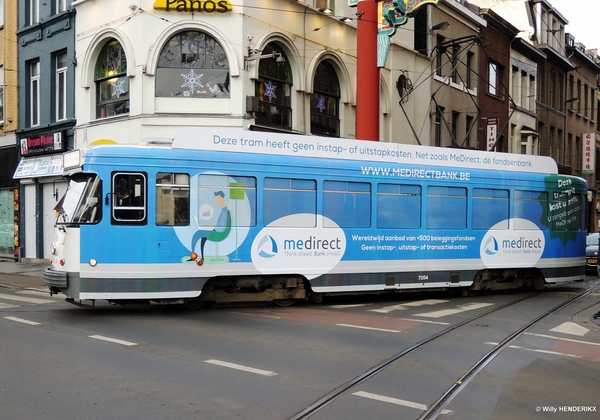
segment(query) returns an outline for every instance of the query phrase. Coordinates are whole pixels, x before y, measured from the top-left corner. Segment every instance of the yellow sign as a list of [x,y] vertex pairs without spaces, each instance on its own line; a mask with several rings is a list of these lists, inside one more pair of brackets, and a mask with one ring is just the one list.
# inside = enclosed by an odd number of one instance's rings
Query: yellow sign
[[224,13],[232,10],[232,6],[229,0],[155,0],[153,7],[153,9],[158,10],[181,12],[204,12],[211,13],[213,12]]

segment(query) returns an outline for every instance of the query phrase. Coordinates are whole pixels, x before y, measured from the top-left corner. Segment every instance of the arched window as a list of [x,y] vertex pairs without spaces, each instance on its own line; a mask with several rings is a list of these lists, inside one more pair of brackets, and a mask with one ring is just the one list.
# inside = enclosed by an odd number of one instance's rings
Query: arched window
[[122,45],[115,39],[106,43],[102,49],[98,58],[95,69],[96,101],[96,118],[102,118],[129,112],[129,79],[126,74],[127,70],[127,60]]
[[161,51],[156,72],[156,97],[165,97],[207,98],[216,97],[230,98],[230,92],[229,67],[227,57],[223,48],[216,40],[206,33],[197,31],[185,31],[175,35],[167,42]]
[[293,84],[291,67],[288,59],[284,51],[275,43],[269,43],[260,54],[265,55],[274,53],[280,55],[284,60],[277,60],[278,56],[271,58],[264,58],[259,61],[259,76],[255,86],[255,96],[259,98],[259,112],[256,113],[256,123],[262,125],[272,126],[285,129],[292,129],[292,123],[291,94]]
[[315,73],[313,93],[312,92],[310,101],[311,129],[311,134],[323,136],[340,137],[339,101],[340,99],[340,86],[337,74],[333,66],[329,61],[325,60],[318,65]]

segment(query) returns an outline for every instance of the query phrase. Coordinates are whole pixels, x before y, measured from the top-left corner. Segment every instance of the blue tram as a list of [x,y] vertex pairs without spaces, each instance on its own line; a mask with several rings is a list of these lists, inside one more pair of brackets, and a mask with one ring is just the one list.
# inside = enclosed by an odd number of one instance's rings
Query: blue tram
[[51,266],[45,271],[44,280],[53,293],[63,292],[71,302],[106,300],[116,303],[144,302],[181,303],[194,308],[208,302],[267,301],[284,306],[309,297],[317,301],[326,295],[452,289],[474,294],[479,290],[532,286],[543,289],[544,283],[584,279],[585,273],[586,202],[587,188],[584,179],[558,174],[556,163],[549,157],[521,155],[212,128],[191,128],[182,130],[172,141],[134,146],[107,145],[90,148],[82,159],[78,150],[65,154],[65,167],[69,167],[69,183],[56,224]]

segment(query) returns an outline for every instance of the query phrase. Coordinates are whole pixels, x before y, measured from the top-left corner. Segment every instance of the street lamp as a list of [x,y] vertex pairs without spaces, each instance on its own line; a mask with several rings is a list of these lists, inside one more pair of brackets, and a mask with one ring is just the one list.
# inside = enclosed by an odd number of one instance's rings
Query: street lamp
[[567,110],[568,104],[572,103],[576,103],[580,100],[577,96],[569,99],[568,98],[565,102],[565,117],[564,121],[563,144],[563,165],[564,163],[567,167],[568,166],[566,157],[567,155],[567,135],[568,137],[567,131],[568,123],[567,125],[568,118],[568,114]]
[[449,28],[450,25],[449,22],[445,21],[443,21],[431,27],[431,31],[441,30],[443,31]]

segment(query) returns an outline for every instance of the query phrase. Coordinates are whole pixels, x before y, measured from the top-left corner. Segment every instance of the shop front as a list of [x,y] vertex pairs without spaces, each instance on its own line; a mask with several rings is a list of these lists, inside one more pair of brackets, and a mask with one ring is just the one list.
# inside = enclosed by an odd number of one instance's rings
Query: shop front
[[25,258],[49,258],[49,247],[54,237],[54,225],[56,218],[55,206],[68,187],[66,181],[62,180],[63,170],[63,153],[66,149],[65,132],[61,131],[53,133],[43,134],[19,139],[19,145],[21,158],[12,177],[20,182],[20,205],[18,215],[21,222],[18,238],[19,244],[19,256]]
[[16,142],[14,135],[0,137],[0,164],[0,258],[18,258],[18,249],[19,245],[18,238],[19,192],[18,185],[18,181],[13,179],[13,174],[18,161],[18,154],[15,146]]

